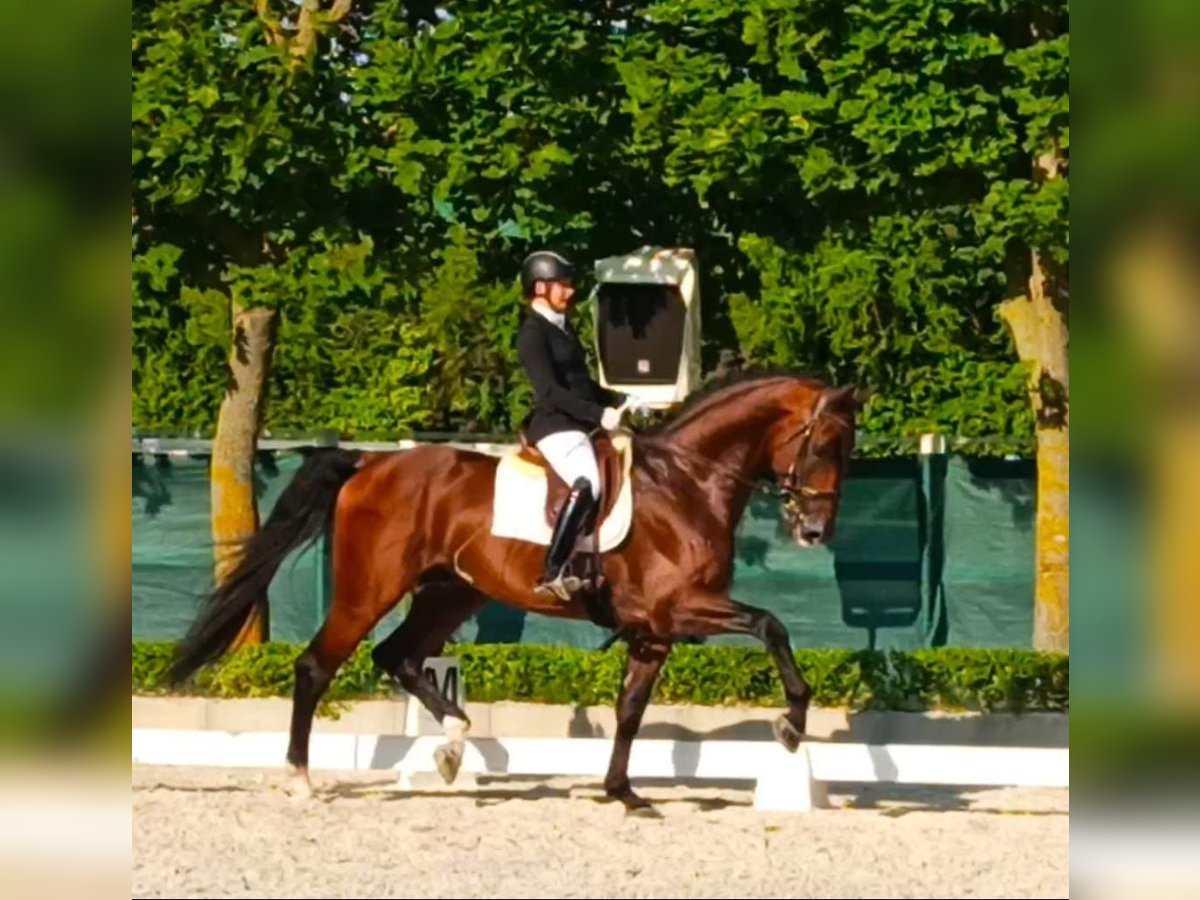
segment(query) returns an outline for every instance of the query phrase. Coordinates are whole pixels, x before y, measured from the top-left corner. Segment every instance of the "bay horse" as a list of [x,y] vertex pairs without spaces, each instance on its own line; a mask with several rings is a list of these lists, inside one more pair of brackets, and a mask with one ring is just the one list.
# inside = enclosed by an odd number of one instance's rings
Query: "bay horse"
[[292,794],[309,796],[308,747],[315,707],[338,669],[385,614],[411,591],[412,605],[401,626],[373,649],[373,661],[420,701],[441,724],[449,741],[437,750],[439,771],[448,783],[457,775],[469,722],[463,710],[448,702],[421,674],[424,659],[438,655],[459,626],[493,600],[530,612],[593,621],[618,630],[628,644],[625,675],[616,706],[617,727],[604,790],[630,812],[655,814],[649,803],[633,791],[627,772],[631,745],[674,640],[727,633],[751,635],[766,645],[781,678],[788,709],[773,724],[775,739],[794,752],[805,733],[810,690],[795,661],[787,630],[772,612],[741,603],[729,596],[734,567],[734,532],[752,494],[764,479],[775,481],[794,542],[803,547],[827,543],[834,533],[844,473],[854,447],[856,415],[865,396],[853,387],[831,387],[813,379],[786,374],[746,376],[691,397],[671,422],[633,435],[633,518],[623,543],[600,559],[606,583],[603,608],[578,595],[566,602],[534,593],[546,547],[489,534],[497,456],[439,444],[379,453],[326,447],[309,455],[263,525],[247,542],[237,568],[215,590],[176,649],[167,678],[176,686],[228,650],[287,554],[331,529],[333,593],[326,620],[296,662],[288,761]]

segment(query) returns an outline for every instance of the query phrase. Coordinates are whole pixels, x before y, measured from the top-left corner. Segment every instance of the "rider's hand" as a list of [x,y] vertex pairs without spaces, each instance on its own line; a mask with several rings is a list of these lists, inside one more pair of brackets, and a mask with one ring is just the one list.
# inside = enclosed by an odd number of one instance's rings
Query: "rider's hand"
[[619,428],[621,420],[621,410],[609,407],[604,409],[601,420],[601,426],[606,430],[611,431]]

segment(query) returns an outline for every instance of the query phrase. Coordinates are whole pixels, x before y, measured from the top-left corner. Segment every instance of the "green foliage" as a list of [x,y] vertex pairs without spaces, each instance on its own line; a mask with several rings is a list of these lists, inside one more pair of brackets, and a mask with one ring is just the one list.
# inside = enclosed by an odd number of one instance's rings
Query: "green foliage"
[[[812,688],[816,706],[913,711],[928,710],[1059,711],[1069,709],[1069,656],[1024,650],[948,648],[907,652],[882,652],[829,649],[796,651],[796,659]],[[445,652],[460,659],[469,699],[480,702],[515,701],[609,705],[616,702],[624,672],[625,650],[621,644],[603,652],[544,645],[449,645]],[[682,644],[674,648],[657,685],[653,702],[667,704],[785,706],[778,673],[768,654],[761,649]],[[237,697],[290,696],[293,683],[292,664],[302,647],[271,642],[238,651],[198,674],[190,691],[202,696]],[[372,664],[369,644],[364,643],[338,673],[328,695],[329,702],[389,696],[395,688]],[[168,642],[133,642],[133,692],[140,694],[161,694],[172,647]]]
[[512,431],[528,408],[528,388],[513,355],[513,337],[524,308],[514,283],[521,259],[532,248],[553,244],[582,263],[649,243],[695,247],[700,259],[705,369],[730,349],[750,363],[784,365],[875,389],[862,425],[877,447],[926,430],[998,439],[995,450],[1025,449],[1033,430],[1022,370],[994,307],[1024,286],[1009,264],[1031,245],[1060,262],[1068,261],[1068,181],[1033,182],[1033,160],[1044,152],[1069,153],[1067,7],[1062,3],[979,4],[973,0],[875,0],[849,5],[803,0],[666,0],[646,6],[609,2],[457,3],[449,20],[417,23],[396,0],[360,1],[306,67],[286,67],[252,8],[206,0],[170,0],[134,6],[134,425],[168,431],[211,429],[223,381],[221,306],[230,298],[279,307],[282,320],[266,426],[276,433],[334,429],[346,438],[395,437],[410,429]]

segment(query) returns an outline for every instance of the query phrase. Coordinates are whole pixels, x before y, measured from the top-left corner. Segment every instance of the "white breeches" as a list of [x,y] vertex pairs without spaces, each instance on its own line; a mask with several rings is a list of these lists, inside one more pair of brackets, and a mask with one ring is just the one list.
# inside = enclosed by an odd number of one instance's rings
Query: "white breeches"
[[538,450],[568,486],[572,486],[577,478],[585,478],[591,484],[593,499],[599,500],[601,490],[598,466],[593,447],[587,434],[581,431],[566,431],[548,435],[536,444]]

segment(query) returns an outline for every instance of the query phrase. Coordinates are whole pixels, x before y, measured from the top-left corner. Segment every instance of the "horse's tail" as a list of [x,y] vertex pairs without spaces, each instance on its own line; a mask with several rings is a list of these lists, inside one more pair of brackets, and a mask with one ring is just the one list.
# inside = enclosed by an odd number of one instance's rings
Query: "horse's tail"
[[331,527],[333,509],[340,489],[355,473],[362,454],[358,451],[326,448],[314,452],[304,463],[277,501],[267,521],[243,546],[241,559],[235,568],[212,593],[177,649],[168,672],[169,685],[177,686],[203,666],[219,658],[226,652],[250,617],[257,602],[266,599],[268,586],[282,562],[293,550],[320,537]]

